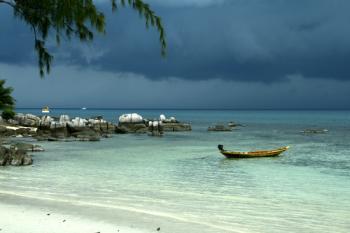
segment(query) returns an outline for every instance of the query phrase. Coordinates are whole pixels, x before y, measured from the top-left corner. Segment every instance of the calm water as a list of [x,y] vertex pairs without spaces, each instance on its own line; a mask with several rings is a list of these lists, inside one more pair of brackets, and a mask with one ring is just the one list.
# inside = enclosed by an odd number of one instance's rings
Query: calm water
[[[49,142],[41,143],[48,151],[35,155],[35,166],[19,168],[10,167],[0,168],[0,192],[10,192],[37,198],[50,198],[103,206],[128,209],[176,219],[187,223],[190,230],[192,224],[197,223],[204,229],[214,232],[236,231],[241,232],[350,232],[350,111],[224,111],[134,110],[146,117],[156,117],[163,113],[183,121],[192,122],[193,132],[167,133],[164,137],[156,138],[145,135],[116,135],[112,138],[96,142]],[[267,149],[288,145],[292,148],[280,157],[273,158],[238,160],[228,160],[223,158],[216,149],[217,144],[224,144],[227,149],[246,150]],[[119,114],[131,111],[119,110],[55,110],[53,114],[67,113],[71,116],[82,116],[103,115],[107,119],[115,122]],[[247,125],[231,132],[206,132],[207,127],[213,123],[234,121]],[[300,134],[301,130],[312,127],[327,128],[330,133],[308,136]],[[38,113],[38,110],[27,110],[21,112]]]

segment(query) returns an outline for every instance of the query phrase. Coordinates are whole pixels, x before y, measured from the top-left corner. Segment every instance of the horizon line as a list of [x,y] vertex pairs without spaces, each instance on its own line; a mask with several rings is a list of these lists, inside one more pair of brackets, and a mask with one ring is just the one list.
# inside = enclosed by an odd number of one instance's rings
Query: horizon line
[[[86,110],[194,110],[203,111],[207,110],[218,111],[349,111],[350,109],[350,108],[136,108],[138,107],[132,108],[128,108],[106,107],[86,107]],[[80,107],[51,107],[50,109],[55,110],[53,109],[61,110],[59,109],[70,110],[82,110],[82,108]],[[42,109],[42,107],[17,107],[14,109],[38,109]]]

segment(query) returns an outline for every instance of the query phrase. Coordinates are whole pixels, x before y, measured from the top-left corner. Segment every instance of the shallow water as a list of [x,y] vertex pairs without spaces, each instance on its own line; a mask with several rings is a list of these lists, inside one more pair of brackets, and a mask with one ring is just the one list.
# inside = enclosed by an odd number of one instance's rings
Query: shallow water
[[[250,232],[350,232],[350,111],[200,111],[178,110],[134,110],[146,117],[153,118],[162,113],[192,124],[193,132],[168,133],[161,138],[144,135],[119,135],[97,142],[49,142],[41,143],[47,152],[35,154],[35,166],[18,168],[12,167],[0,168],[0,193],[17,193],[28,197],[56,199],[139,211],[174,219],[188,223],[189,230],[194,222],[213,232],[233,231]],[[269,149],[287,145],[291,146],[290,150],[276,158],[229,160],[222,157],[217,151],[216,144],[223,144],[228,149],[244,150]],[[61,109],[52,111],[55,116],[65,112],[71,116],[82,116],[103,115],[106,119],[116,122],[117,116],[131,110],[67,110]],[[247,125],[230,132],[206,132],[207,127],[216,122],[227,122],[234,121]],[[299,131],[311,127],[326,128],[330,131],[326,134],[304,135]],[[38,114],[38,110],[22,108],[21,112],[30,112]]]

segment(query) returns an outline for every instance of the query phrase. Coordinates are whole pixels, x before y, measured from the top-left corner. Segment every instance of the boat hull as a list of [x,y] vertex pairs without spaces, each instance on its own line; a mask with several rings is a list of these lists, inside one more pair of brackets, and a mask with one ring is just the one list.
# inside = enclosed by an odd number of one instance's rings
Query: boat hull
[[227,158],[250,158],[269,157],[274,157],[278,156],[285,151],[290,147],[286,146],[288,147],[284,147],[273,150],[261,151],[243,152],[236,152],[232,151],[220,150],[220,153],[224,155]]
[[42,108],[42,113],[50,113],[50,110],[48,106],[46,106]]

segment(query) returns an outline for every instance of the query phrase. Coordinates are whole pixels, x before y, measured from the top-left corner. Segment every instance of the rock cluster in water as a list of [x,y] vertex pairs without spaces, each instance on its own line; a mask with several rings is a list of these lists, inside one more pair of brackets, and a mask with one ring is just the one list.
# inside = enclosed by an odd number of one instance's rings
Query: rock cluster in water
[[110,134],[115,133],[116,129],[114,124],[106,121],[99,117],[87,119],[77,117],[72,119],[67,115],[62,115],[58,118],[49,116],[47,115],[40,117],[30,114],[17,114],[13,119],[0,126],[0,134],[6,136],[11,136],[15,135],[20,136],[31,136],[39,140],[50,140],[54,141],[59,140],[68,140],[66,139],[85,141],[96,141],[100,140],[100,137],[107,136]]
[[88,119],[77,117],[71,119],[68,115],[62,115],[59,117],[54,117],[47,115],[40,117],[30,114],[25,114],[17,113],[13,119],[7,121],[3,121],[0,125],[0,135],[2,136],[33,137],[39,140],[60,141],[68,141],[72,140],[87,141],[98,141],[102,137],[108,137],[112,134],[135,133],[150,133],[150,135],[158,136],[163,134],[164,131],[191,131],[191,125],[186,123],[182,123],[178,121],[173,117],[168,119],[162,114],[159,119],[148,120],[135,113],[129,114],[124,114],[119,117],[119,122],[117,125],[107,121],[100,117],[92,117]]
[[39,145],[32,144],[20,142],[13,142],[15,143],[10,143],[6,146],[2,145],[0,147],[0,166],[12,165],[13,166],[20,166],[31,165],[33,162],[32,155],[28,154],[28,152],[41,152],[45,150]]
[[146,133],[150,132],[154,136],[158,136],[162,134],[167,131],[191,131],[192,129],[190,124],[180,122],[173,117],[170,117],[168,120],[163,114],[157,119],[145,119],[141,116],[135,113],[125,114],[119,117],[118,129],[123,133]]
[[18,149],[15,147],[8,148],[3,146],[0,146],[0,166],[12,165],[13,166],[31,165],[33,162],[32,156],[28,154],[27,153],[25,150]]
[[83,141],[98,141],[102,137],[108,137],[108,135],[115,133],[115,125],[100,118],[96,118],[86,119],[77,117],[71,120],[68,115],[61,115],[58,120],[56,120],[49,116],[44,116],[41,120],[38,129],[36,137],[39,140],[62,140],[68,138]]
[[208,131],[232,131],[235,127],[242,126],[244,125],[240,124],[230,121],[232,122],[230,122],[226,124],[216,124],[208,127]]
[[[46,115],[40,117],[32,114],[27,114],[17,113],[14,118],[7,121],[0,119],[0,137],[6,138],[9,137],[30,137],[38,140],[55,141],[69,141],[73,140],[84,141],[99,141],[101,137],[108,137],[112,134],[135,133],[147,133],[152,136],[162,136],[165,131],[191,131],[191,125],[186,123],[182,123],[178,121],[173,117],[167,119],[164,115],[160,115],[159,119],[145,119],[137,113],[125,114],[119,117],[119,124],[114,124],[105,120],[101,117],[92,117],[87,119],[76,117],[71,119],[68,115],[62,115],[58,117],[54,117]],[[27,153],[34,152],[43,151],[41,146],[18,142],[7,146],[0,145],[0,166],[11,165],[15,166],[28,165],[33,163],[32,156]]]
[[208,131],[232,131],[232,128],[228,126],[221,124],[218,124],[208,127]]

